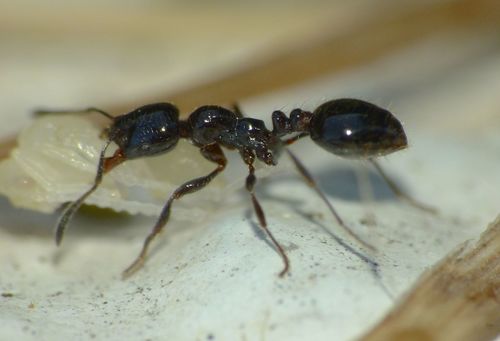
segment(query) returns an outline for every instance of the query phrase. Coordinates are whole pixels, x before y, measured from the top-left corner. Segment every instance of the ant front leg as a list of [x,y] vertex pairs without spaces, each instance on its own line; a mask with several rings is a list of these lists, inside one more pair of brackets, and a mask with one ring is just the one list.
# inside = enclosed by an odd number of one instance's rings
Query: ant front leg
[[105,153],[111,142],[109,139],[101,151],[98,164],[96,176],[92,187],[79,197],[77,200],[70,203],[66,206],[57,224],[55,240],[58,246],[61,242],[68,223],[72,217],[90,194],[92,194],[98,187],[102,181],[103,175],[127,159],[119,148],[112,157],[105,157]]
[[255,169],[253,165],[255,158],[255,156],[253,152],[249,150],[244,150],[240,152],[244,162],[248,165],[249,173],[246,179],[246,190],[250,193],[255,212],[258,218],[261,229],[262,228],[274,245],[282,258],[284,264],[284,268],[282,270],[279,274],[280,277],[283,277],[289,270],[289,260],[283,248],[275,238],[271,232],[268,228],[264,212],[254,193],[254,188],[256,181],[255,173]]
[[377,161],[371,157],[369,160],[379,174],[387,184],[394,194],[400,199],[405,201],[411,205],[419,209],[433,214],[437,214],[437,210],[433,207],[429,206],[418,201],[410,196],[402,190],[399,187],[384,171]]
[[187,194],[190,194],[200,190],[206,186],[219,174],[225,169],[227,162],[226,158],[222,150],[218,144],[212,144],[201,147],[200,150],[203,156],[208,160],[217,164],[217,168],[207,175],[188,181],[176,189],[171,195],[163,208],[159,217],[151,232],[145,239],[140,253],[133,263],[123,271],[123,278],[127,278],[130,276],[142,267],[146,258],[147,252],[151,242],[161,232],[168,221],[170,216],[172,203]]

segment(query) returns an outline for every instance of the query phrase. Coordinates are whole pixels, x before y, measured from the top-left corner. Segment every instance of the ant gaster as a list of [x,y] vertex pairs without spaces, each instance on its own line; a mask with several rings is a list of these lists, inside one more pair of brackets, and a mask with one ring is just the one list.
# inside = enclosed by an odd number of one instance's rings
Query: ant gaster
[[[170,195],[149,235],[145,239],[141,252],[135,260],[122,274],[127,277],[143,266],[151,241],[162,231],[169,219],[173,202],[188,194],[196,192],[206,186],[225,169],[227,161],[221,147],[238,151],[247,167],[246,188],[249,194],[260,225],[281,256],[284,266],[279,276],[283,276],[289,271],[289,260],[283,248],[268,228],[264,212],[254,192],[256,181],[254,164],[255,158],[268,165],[276,165],[281,152],[285,150],[304,179],[318,194],[328,207],[341,227],[351,236],[366,247],[374,249],[348,228],[321,191],[310,174],[294,154],[285,147],[307,136],[324,149],[341,157],[369,159],[396,194],[422,209],[430,209],[405,195],[386,175],[373,158],[394,152],[407,147],[407,139],[401,123],[388,111],[368,102],[356,99],[337,99],[322,104],[313,113],[295,108],[288,116],[281,111],[274,111],[272,115],[273,130],[268,130],[262,120],[244,117],[236,105],[233,110],[213,105],[202,106],[191,113],[187,119],[180,121],[178,108],[169,103],[159,103],[142,106],[126,114],[115,117],[97,108],[90,108],[80,111],[59,111],[64,113],[85,112],[97,112],[109,118],[112,123],[104,132],[106,141],[100,155],[95,179],[92,187],[75,201],[67,204],[57,225],[56,244],[60,244],[68,222],[88,196],[97,189],[102,180],[103,175],[125,161],[165,153],[173,149],[181,137],[187,139],[200,150],[203,157],[216,164],[216,168],[208,174],[186,182],[180,186]],[[104,156],[112,141],[118,146],[111,157]]]

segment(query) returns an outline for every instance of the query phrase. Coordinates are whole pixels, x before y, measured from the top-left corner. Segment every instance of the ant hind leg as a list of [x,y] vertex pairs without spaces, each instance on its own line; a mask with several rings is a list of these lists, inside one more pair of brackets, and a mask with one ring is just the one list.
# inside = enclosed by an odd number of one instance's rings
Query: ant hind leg
[[379,174],[387,184],[396,197],[400,199],[405,201],[412,206],[424,211],[429,212],[427,213],[437,214],[437,209],[431,206],[422,203],[413,198],[403,191],[399,187],[384,171],[377,161],[371,157],[369,160]]
[[295,166],[298,171],[302,176],[304,180],[309,186],[315,190],[318,195],[326,205],[337,221],[340,226],[354,239],[359,243],[369,249],[374,251],[376,248],[363,240],[348,227],[343,221],[332,205],[318,186],[316,182],[312,176],[299,159],[287,148],[286,150],[288,154],[292,160]]

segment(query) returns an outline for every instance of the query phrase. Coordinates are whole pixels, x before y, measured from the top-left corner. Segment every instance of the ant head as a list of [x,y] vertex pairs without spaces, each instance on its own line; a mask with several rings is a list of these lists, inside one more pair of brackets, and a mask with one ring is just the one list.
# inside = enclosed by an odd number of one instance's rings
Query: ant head
[[178,110],[174,105],[167,103],[157,103],[143,106],[131,112],[121,116],[116,117],[111,127],[105,131],[109,139],[116,143],[120,148],[127,159],[131,159],[140,157],[151,156],[168,151],[176,145],[179,139],[179,114]]
[[310,123],[309,129],[311,138],[320,146],[330,152],[343,157],[354,158],[367,158],[385,155],[407,147],[407,139],[401,123],[388,111],[368,102],[355,99],[337,99],[325,103],[316,109]]

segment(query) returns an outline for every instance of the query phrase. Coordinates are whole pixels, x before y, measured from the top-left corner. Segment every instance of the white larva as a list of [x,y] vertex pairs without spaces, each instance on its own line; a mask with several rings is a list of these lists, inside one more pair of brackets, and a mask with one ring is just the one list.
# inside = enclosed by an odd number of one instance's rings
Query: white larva
[[[98,156],[105,141],[99,138],[102,128],[89,120],[88,116],[66,115],[47,115],[37,119],[19,135],[17,147],[12,150],[10,157],[0,162],[0,193],[6,196],[14,206],[46,213],[53,212],[64,203],[76,199],[92,185],[97,168]],[[158,215],[167,198],[176,187],[188,180],[208,173],[215,167],[200,155],[198,149],[190,145],[185,140],[180,140],[178,146],[167,154],[156,157],[139,159],[128,161],[106,174],[100,188],[88,198],[85,203],[119,211],[125,211],[132,214]],[[222,192],[223,181],[220,177],[202,191],[187,197],[175,206],[176,218],[196,221],[202,219],[205,215],[207,205],[216,203]]]

